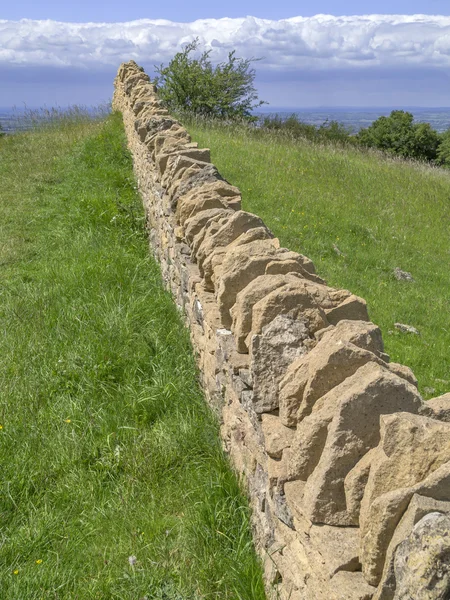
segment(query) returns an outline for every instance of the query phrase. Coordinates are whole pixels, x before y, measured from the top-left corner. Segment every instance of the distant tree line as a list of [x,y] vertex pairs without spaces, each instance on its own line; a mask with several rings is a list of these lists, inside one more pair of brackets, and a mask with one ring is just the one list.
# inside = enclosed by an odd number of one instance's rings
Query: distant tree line
[[361,129],[357,134],[353,134],[352,130],[335,121],[327,121],[319,126],[304,123],[294,114],[285,119],[278,116],[266,116],[261,118],[261,126],[270,130],[279,130],[287,132],[296,137],[302,137],[315,141],[328,141],[363,147],[374,148],[381,150],[392,156],[397,156],[408,159],[427,161],[437,165],[450,166],[450,129],[440,134],[427,123],[415,123],[413,114],[407,111],[395,110],[388,117],[383,116],[373,122],[371,126]]
[[393,156],[425,161],[438,165],[450,166],[450,130],[440,134],[427,123],[415,123],[413,114],[400,110],[393,111],[389,117],[382,116],[370,126],[354,134],[351,129],[336,121],[326,121],[320,126],[304,123],[294,114],[286,118],[271,115],[260,117],[255,116],[255,110],[265,103],[259,99],[254,85],[255,71],[251,65],[256,59],[244,59],[236,57],[235,52],[230,52],[226,61],[213,66],[210,57],[210,51],[204,51],[198,56],[199,42],[197,37],[173,57],[167,66],[162,65],[155,67],[157,74],[155,81],[160,98],[170,111],[224,121],[239,121],[256,125],[265,130],[285,132],[294,137],[379,149]]

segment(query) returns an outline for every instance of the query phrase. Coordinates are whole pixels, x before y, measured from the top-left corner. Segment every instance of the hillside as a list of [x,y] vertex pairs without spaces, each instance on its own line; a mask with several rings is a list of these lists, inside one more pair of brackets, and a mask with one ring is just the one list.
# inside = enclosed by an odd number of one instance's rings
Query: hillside
[[[450,391],[450,271],[448,267],[450,255],[450,173],[422,165],[384,158],[380,155],[330,146],[326,147],[236,127],[222,127],[190,122],[189,131],[201,146],[211,148],[212,159],[224,177],[240,188],[243,194],[243,208],[259,215],[279,238],[283,246],[307,255],[315,262],[318,273],[332,286],[345,287],[367,300],[371,319],[382,328],[386,349],[392,360],[410,366],[419,380],[420,388],[426,398]],[[406,334],[395,328],[395,322],[416,327],[420,335]],[[412,274],[414,281],[397,280],[393,274],[396,267]]]
[[203,398],[187,332],[169,294],[163,290],[159,267],[149,255],[141,200],[137,194],[120,114],[97,123],[78,114],[76,119],[63,117],[51,126],[0,139],[0,324],[2,337],[0,431],[2,470],[0,501],[0,597],[13,600],[51,598],[69,600],[151,598],[169,600],[213,598],[254,600],[264,597],[260,568],[251,543],[248,505],[222,451],[217,424]]

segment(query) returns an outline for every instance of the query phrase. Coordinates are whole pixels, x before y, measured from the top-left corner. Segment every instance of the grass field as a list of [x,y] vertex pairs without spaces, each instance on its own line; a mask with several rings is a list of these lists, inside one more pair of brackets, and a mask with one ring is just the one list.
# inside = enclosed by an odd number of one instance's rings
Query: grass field
[[79,117],[62,119],[55,126],[0,139],[0,324],[1,330],[0,399],[0,598],[9,600],[112,599],[123,600],[264,599],[260,568],[251,543],[248,506],[222,452],[216,422],[206,406],[200,390],[188,335],[168,294],[163,291],[158,267],[150,257],[143,229],[143,212],[134,186],[130,156],[126,150],[120,117],[114,116],[97,123]]
[[[329,146],[321,146],[237,127],[221,127],[203,123],[190,123],[188,129],[201,146],[211,148],[213,161],[224,177],[242,190],[244,209],[259,215],[280,239],[282,245],[307,255],[315,262],[318,271],[331,286],[347,288],[367,300],[371,319],[382,327],[386,348],[392,360],[410,366],[418,377],[421,391],[426,398],[450,391],[450,172],[420,165],[386,159],[377,154]],[[392,273],[396,267],[413,274],[414,282],[397,281]],[[404,334],[393,327],[397,321],[415,327],[421,335]]]

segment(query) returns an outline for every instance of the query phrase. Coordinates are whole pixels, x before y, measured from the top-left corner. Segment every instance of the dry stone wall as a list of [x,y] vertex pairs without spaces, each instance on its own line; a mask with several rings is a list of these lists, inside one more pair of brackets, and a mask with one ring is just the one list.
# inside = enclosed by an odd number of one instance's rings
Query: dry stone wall
[[134,61],[121,65],[116,79],[113,106],[122,113],[137,180],[147,214],[151,248],[160,264],[165,282],[189,325],[206,396],[221,416],[223,443],[247,488],[252,507],[255,546],[263,559],[268,596],[292,600],[445,599],[450,591],[450,394],[424,403],[418,391],[416,379],[409,368],[388,361],[379,328],[370,322],[365,301],[348,291],[327,287],[308,258],[283,248],[260,218],[241,209],[240,190],[224,180],[210,160],[210,150],[198,148],[184,127],[160,105],[154,85]]

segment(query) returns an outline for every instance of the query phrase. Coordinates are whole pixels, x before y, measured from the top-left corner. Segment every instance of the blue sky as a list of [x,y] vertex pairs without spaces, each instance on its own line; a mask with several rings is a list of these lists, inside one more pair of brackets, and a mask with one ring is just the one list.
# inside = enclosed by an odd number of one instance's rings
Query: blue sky
[[215,2],[211,0],[186,0],[177,2],[169,1],[133,0],[104,2],[83,0],[64,2],[60,0],[19,0],[3,2],[0,11],[0,19],[16,20],[24,18],[35,19],[49,19],[73,22],[88,22],[128,21],[145,18],[189,22],[197,19],[230,17],[235,18],[249,15],[269,19],[281,19],[297,16],[313,16],[320,13],[335,15],[394,14],[429,14],[450,15],[450,0],[444,0],[285,0],[281,2],[227,0],[226,2]]
[[211,49],[214,61],[224,60],[231,49],[236,49],[238,56],[263,58],[256,65],[258,89],[261,97],[275,107],[350,106],[372,107],[431,106],[450,106],[450,0],[396,0],[334,1],[330,0],[267,2],[229,0],[221,3],[199,0],[179,2],[152,2],[140,0],[100,2],[81,0],[77,2],[15,0],[0,5],[0,107],[25,104],[30,107],[78,104],[93,105],[110,100],[114,75],[121,62],[133,58],[151,73],[155,64],[165,63],[187,42],[198,36],[203,48]]

